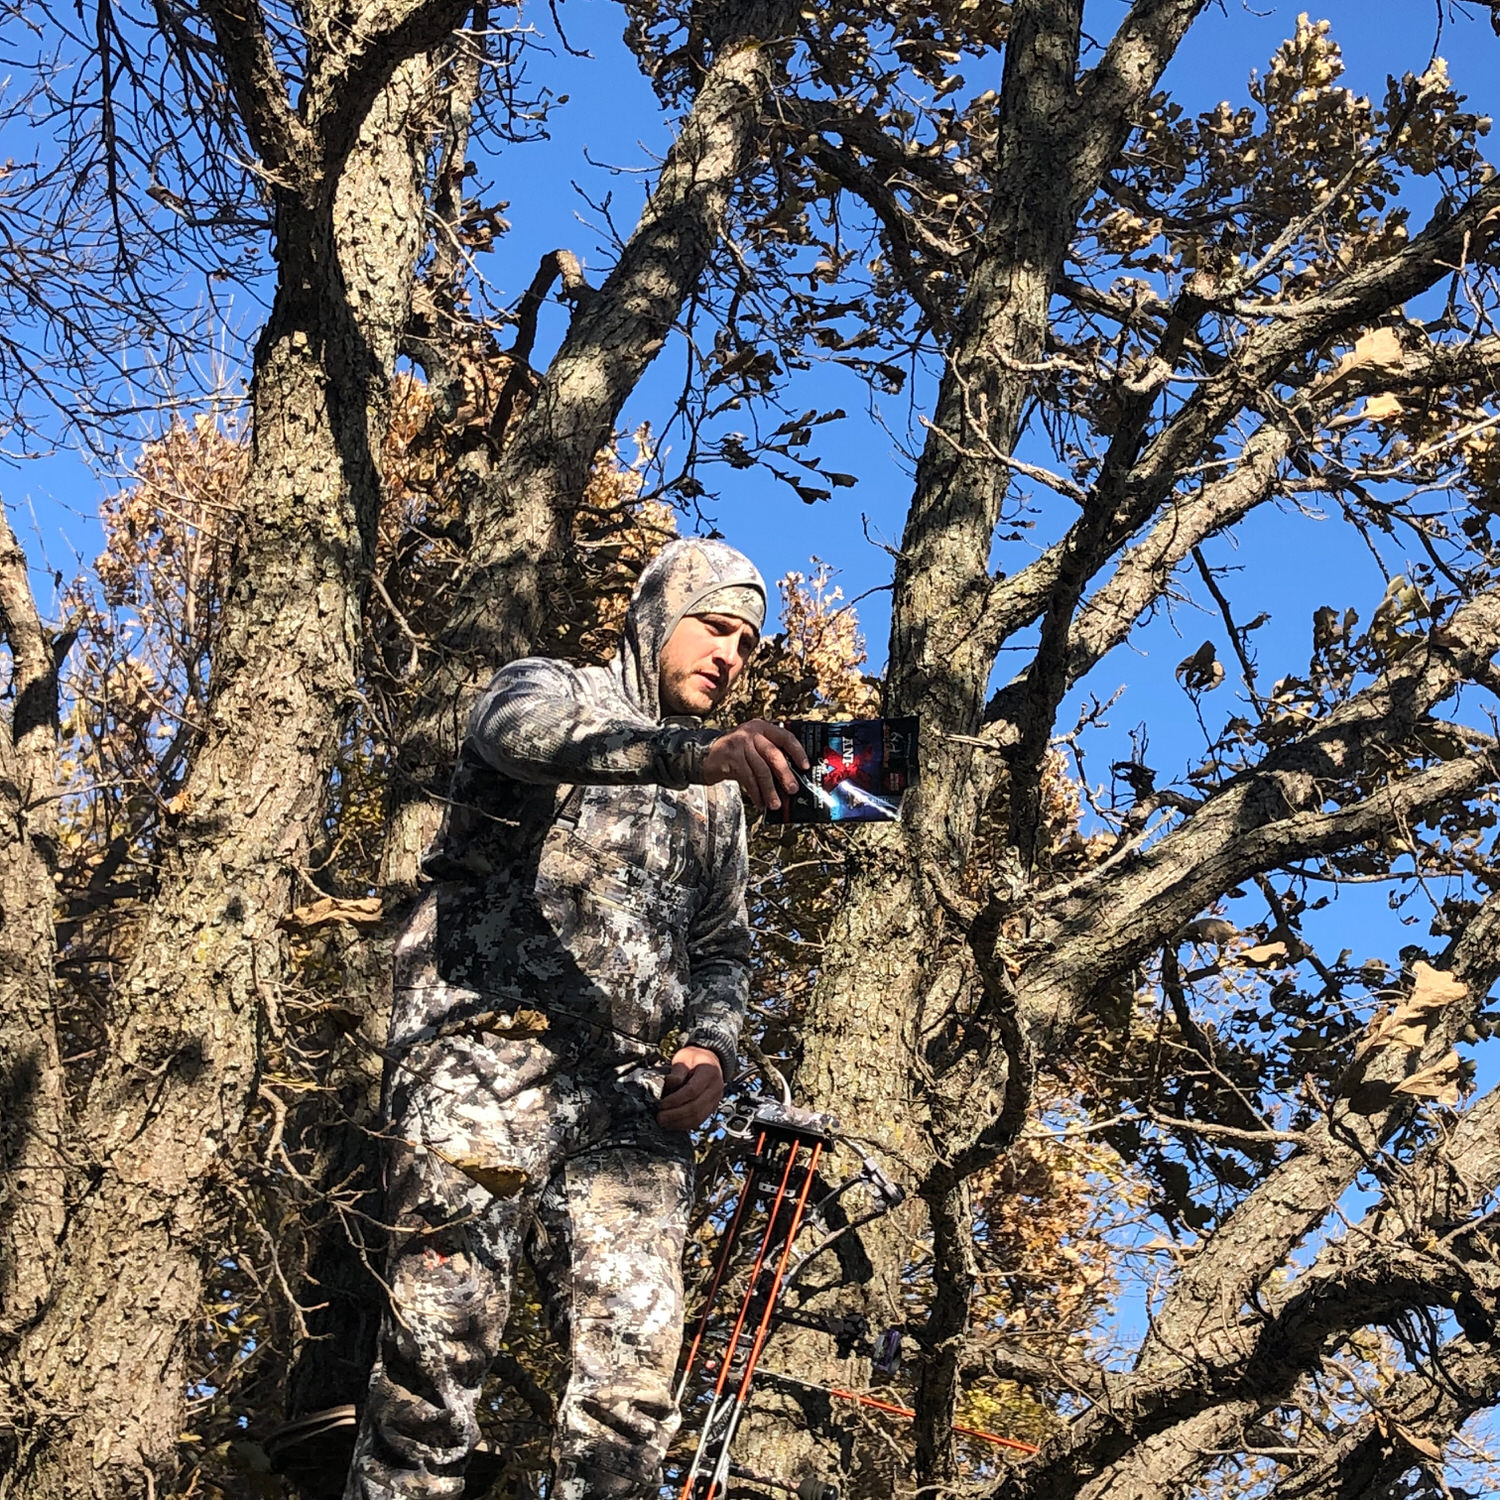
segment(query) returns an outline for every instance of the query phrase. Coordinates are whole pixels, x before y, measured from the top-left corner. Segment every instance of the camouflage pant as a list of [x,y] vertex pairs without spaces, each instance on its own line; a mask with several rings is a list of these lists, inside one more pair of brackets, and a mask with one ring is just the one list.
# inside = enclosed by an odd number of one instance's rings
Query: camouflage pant
[[682,1331],[681,1255],[691,1196],[692,1154],[687,1134],[662,1131],[655,1121],[661,1074],[655,1055],[622,1042],[605,1046],[596,1033],[579,1042],[454,1039],[415,1046],[395,1076],[389,1108],[395,1144],[388,1169],[388,1217],[398,1230],[387,1270],[391,1295],[345,1500],[411,1500],[462,1495],[464,1464],[478,1437],[476,1406],[485,1376],[500,1348],[518,1256],[528,1250],[554,1330],[573,1361],[554,1440],[558,1500],[641,1499],[655,1492],[663,1455],[679,1420],[670,1387]]

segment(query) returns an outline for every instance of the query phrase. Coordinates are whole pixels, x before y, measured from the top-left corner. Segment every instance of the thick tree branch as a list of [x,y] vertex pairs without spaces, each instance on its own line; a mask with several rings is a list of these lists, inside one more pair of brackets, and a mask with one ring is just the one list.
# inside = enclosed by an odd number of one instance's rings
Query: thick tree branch
[[[865,203],[880,221],[892,260],[903,285],[924,316],[929,326],[940,330],[946,320],[942,307],[930,294],[922,264],[914,258],[912,238],[927,238],[911,213],[902,206],[889,183],[861,165],[849,152],[821,144],[811,149],[810,159],[845,189]],[[943,253],[943,248],[929,241],[921,247],[929,254]],[[954,247],[947,247],[947,255],[953,255]]]
[[891,132],[867,109],[853,107],[842,101],[803,98],[795,95],[779,95],[771,102],[776,120],[807,134],[836,135],[854,152],[869,159],[879,171],[873,173],[885,186],[893,186],[903,175],[926,185],[938,196],[969,193],[970,183],[953,170],[949,158],[913,147]]
[[472,0],[373,0],[341,34],[348,40],[343,48],[322,53],[308,85],[307,120],[317,138],[324,171],[335,173],[353,149],[369,110],[401,64],[432,49],[461,27],[472,6]]
[[1035,1499],[1150,1494],[1135,1488],[1148,1453],[1151,1483],[1171,1487],[1202,1471],[1206,1451],[1235,1443],[1243,1426],[1275,1410],[1345,1340],[1358,1329],[1393,1324],[1413,1309],[1458,1310],[1470,1339],[1493,1335],[1500,1284],[1484,1231],[1500,1176],[1500,1096],[1493,1092],[1462,1116],[1451,1137],[1434,1140],[1411,1166],[1393,1169],[1394,1183],[1383,1201],[1345,1235],[1325,1245],[1307,1271],[1283,1286],[1262,1285],[1258,1306],[1245,1310],[1227,1299],[1179,1342],[1169,1342],[1158,1317],[1146,1349],[1155,1356],[1110,1389],[1109,1398],[1073,1425],[1059,1452],[1029,1492]]
[[0,635],[11,650],[14,700],[8,731],[15,759],[16,794],[19,806],[28,807],[43,785],[50,793],[58,716],[58,663],[54,657],[52,637],[41,622],[30,586],[25,556],[0,506]]
[[1075,168],[1092,195],[1103,175],[1116,160],[1128,134],[1190,27],[1205,7],[1205,0],[1136,0],[1116,32],[1098,65],[1083,78],[1080,90],[1082,110],[1078,134],[1081,149]]
[[277,62],[269,38],[267,20],[259,0],[206,0],[205,11],[217,38],[219,52],[247,136],[273,183],[303,196],[310,195],[319,166],[314,134],[290,106],[286,81]]
[[[1215,1234],[1174,1287],[1159,1310],[1141,1363],[1150,1364],[1193,1337],[1193,1329],[1235,1308],[1325,1216],[1355,1176],[1409,1116],[1416,1105],[1408,1098],[1388,1092],[1386,1106],[1373,1112],[1356,1109],[1343,1090],[1326,1119],[1309,1128],[1307,1145],[1278,1167]],[[1357,1083],[1394,1083],[1443,1056],[1483,1004],[1500,970],[1500,895],[1492,895],[1460,938],[1454,941],[1438,965],[1467,987],[1466,999],[1444,1010],[1421,1049],[1411,1056],[1390,1048],[1361,1069]]]
[[498,664],[537,648],[548,610],[547,580],[572,513],[626,400],[694,294],[722,232],[731,194],[755,154],[764,102],[776,75],[776,57],[795,28],[798,7],[784,0],[735,8],[738,36],[719,47],[635,230],[598,291],[580,300],[562,344],[494,467],[469,487],[471,545],[431,676],[402,748],[391,837],[394,848],[421,849],[454,756],[468,697]]
[[1107,861],[1052,901],[1043,895],[1039,931],[1049,949],[1026,970],[1021,987],[1023,1016],[1048,1031],[1063,1023],[1095,985],[1135,963],[1226,890],[1304,849],[1319,853],[1381,833],[1382,816],[1413,815],[1484,785],[1494,773],[1484,760],[1450,763],[1394,781],[1335,813],[1315,812],[1329,785],[1374,771],[1373,757],[1407,746],[1433,707],[1486,668],[1500,646],[1500,590],[1471,600],[1381,678],[1337,709],[1309,733],[1269,753],[1258,766],[1231,779],[1188,820],[1150,848]]
[[[1263,423],[1246,443],[1238,462],[1230,472],[1205,484],[1195,495],[1169,507],[1146,537],[1122,554],[1111,577],[1084,602],[1071,629],[1063,672],[1063,687],[1073,686],[1128,637],[1141,615],[1161,598],[1173,571],[1204,540],[1236,522],[1275,493],[1276,482],[1294,439],[1292,426],[1279,420]],[[1024,705],[1025,674],[997,692],[986,709],[987,737],[1002,747],[1015,744],[1020,734],[1016,721]]]
[[1440,1347],[1429,1367],[1401,1372],[1380,1394],[1376,1406],[1338,1434],[1313,1458],[1293,1465],[1271,1492],[1272,1500],[1323,1500],[1332,1495],[1344,1500],[1389,1500],[1392,1484],[1412,1467],[1418,1451],[1413,1440],[1443,1448],[1470,1417],[1500,1401],[1500,1349],[1488,1341],[1476,1344],[1461,1335]]
[[[1066,689],[1066,665],[1073,614],[1091,577],[1113,549],[1110,509],[1093,502],[1070,533],[1050,595],[1018,719],[1018,740],[1011,758],[1011,839],[1028,865],[1034,857],[1039,818],[1041,773],[1057,708]],[[1203,5],[1201,0],[1138,0],[1115,35],[1098,67],[1084,79],[1080,92],[1083,105],[1070,166],[1091,195],[1122,148],[1137,115]],[[1122,408],[1097,489],[1108,493],[1112,474],[1127,470],[1136,457],[1160,389],[1157,381],[1145,380],[1133,391],[1122,386]],[[1173,370],[1207,306],[1193,277],[1170,310],[1148,369]]]
[[304,109],[294,108],[270,38],[268,19],[258,0],[208,0],[206,10],[246,133],[272,184],[294,195],[307,209],[328,204],[343,165],[358,142],[360,131],[374,103],[403,63],[434,47],[459,28],[471,7],[471,0],[381,0],[352,21],[327,17],[320,33],[327,45],[310,47]]
[[0,1351],[39,1312],[48,1297],[65,1221],[64,1140],[66,1101],[55,1013],[53,920],[59,663],[51,634],[43,625],[30,587],[25,556],[0,506],[0,638],[9,649],[13,698],[8,721],[0,716],[0,1280]]
[[[795,22],[795,6],[777,1],[743,8],[744,31],[717,56],[665,164],[641,220],[597,294],[581,302],[539,391],[486,487],[486,500],[475,512],[470,593],[453,624],[451,635],[482,646],[497,661],[536,636],[542,602],[531,583],[503,577],[508,567],[520,561],[528,578],[539,553],[530,545],[518,552],[518,542],[549,534],[559,513],[577,501],[597,453],[608,443],[621,405],[657,353],[689,296],[693,294],[720,233],[730,195],[753,152],[761,103],[773,80],[775,51]],[[496,598],[507,598],[508,639],[494,631]]]
[[[1078,209],[1076,183],[1057,164],[1071,160],[1082,8],[1075,0],[1058,5],[1023,0],[1012,12],[1000,96],[989,215],[950,346],[949,360],[917,470],[915,488],[895,572],[886,698],[889,712],[917,712],[939,733],[973,735],[979,727],[983,688],[995,656],[977,651],[976,628],[985,614],[990,583],[985,567],[1010,474],[990,455],[1013,453],[1028,385],[1027,370],[1043,353],[1054,278],[1073,235]],[[905,804],[909,830],[930,845],[934,862],[957,870],[964,863],[979,811],[954,741],[943,741],[923,785]]]
[[592,294],[576,256],[560,247],[544,256],[518,307],[515,337],[505,354],[510,364],[490,422],[491,437],[498,447],[502,443],[519,397],[534,385],[537,378],[530,364],[541,309],[554,281],[562,281],[562,298],[576,305]]
[[[1126,473],[1101,478],[1088,513],[1077,522],[1068,535],[1020,572],[996,584],[990,593],[982,628],[986,645],[992,653],[1013,633],[1040,618],[1063,581],[1066,565],[1099,567],[1172,495],[1180,478],[1240,411],[1254,408],[1292,363],[1407,301],[1448,275],[1465,251],[1473,258],[1497,229],[1492,213],[1500,206],[1499,177],[1474,194],[1456,215],[1432,221],[1396,254],[1362,268],[1328,291],[1292,304],[1267,304],[1262,311],[1267,320],[1251,330],[1221,370],[1201,384],[1156,434]],[[1101,506],[1108,510],[1109,524],[1101,524],[1096,510]],[[1082,545],[1088,531],[1092,547]]]
[[1428,391],[1435,395],[1445,386],[1479,382],[1486,397],[1493,392],[1500,367],[1500,334],[1458,342],[1429,342],[1421,348],[1402,347],[1400,366],[1361,367],[1349,372],[1345,389],[1351,392],[1384,390],[1398,393]]

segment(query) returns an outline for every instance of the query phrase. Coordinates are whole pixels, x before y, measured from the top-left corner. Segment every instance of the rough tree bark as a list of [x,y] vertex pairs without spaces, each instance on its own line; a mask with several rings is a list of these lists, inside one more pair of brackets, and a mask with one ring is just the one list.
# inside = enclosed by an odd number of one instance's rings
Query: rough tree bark
[[21,548],[0,511],[0,630],[12,654],[15,700],[8,723],[0,723],[0,992],[6,999],[0,1010],[0,1352],[12,1344],[44,1305],[65,1223],[66,1101],[53,984],[53,854],[56,826],[57,643],[38,617]]
[[[921,1339],[917,1434],[919,1484],[953,1480],[951,1430],[972,1281],[964,1179],[998,1160],[1019,1119],[1017,1085],[1037,1057],[1060,1054],[1088,1002],[1239,882],[1307,853],[1343,848],[1493,785],[1500,764],[1481,735],[1473,757],[1384,781],[1325,812],[1319,798],[1331,784],[1352,787],[1403,745],[1465,678],[1483,677],[1499,644],[1490,595],[1466,603],[1423,653],[1248,772],[1184,807],[1190,816],[1156,845],[1133,844],[1069,886],[1031,894],[1044,762],[1064,692],[1124,638],[1197,543],[1271,497],[1297,440],[1331,410],[1334,385],[1311,357],[1418,296],[1487,244],[1500,193],[1493,181],[1392,255],[1345,275],[1336,286],[1254,326],[1169,418],[1156,422],[1160,375],[1122,386],[1107,453],[1063,537],[1012,578],[989,576],[989,554],[1012,461],[1022,403],[1040,369],[1061,259],[1139,109],[1201,6],[1138,3],[1092,74],[1077,78],[1079,15],[1067,8],[1016,6],[1007,43],[988,220],[953,336],[896,567],[886,710],[924,716],[924,785],[907,798],[900,828],[865,838],[850,859],[849,892],[823,950],[797,1082],[800,1095],[851,1120],[882,1121],[877,1144],[926,1204],[927,1218],[864,1233],[867,1285],[832,1290],[826,1305],[881,1325],[902,1318],[895,1290],[913,1228],[930,1229],[938,1287]],[[1329,1124],[1351,1153],[1310,1152],[1329,1174],[1279,1233],[1263,1222],[1247,1232],[1267,1258],[1229,1272],[1240,1239],[1229,1221],[1220,1258],[1208,1252],[1166,1304],[1167,1314],[1200,1283],[1238,1308],[1339,1198],[1360,1149],[1376,1150],[1410,1113],[1405,1099],[1373,1122],[1344,1110]],[[1006,1036],[1011,1087],[956,1089],[931,1078],[921,1042],[927,997],[951,992],[956,923],[975,942],[992,1024]],[[1018,1496],[1148,1494],[1146,1475],[1171,1472],[1147,1423],[1111,1447],[1103,1415],[1004,1492]],[[767,1473],[848,1466],[848,1455],[795,1430],[812,1408],[778,1397],[753,1462]],[[1009,804],[1009,856],[982,917],[958,896],[983,807],[1002,784]],[[1205,275],[1190,278],[1174,304],[1160,306],[1154,368],[1176,370],[1201,320],[1241,294]],[[1217,1417],[1177,1408],[1173,1452],[1186,1456],[1245,1417],[1232,1392],[1258,1358],[1242,1349]],[[1186,496],[1177,487],[1237,413],[1264,415],[1233,468]],[[779,1345],[789,1365],[831,1385],[858,1383],[858,1367],[842,1370],[818,1335],[799,1332]],[[983,704],[999,647],[1032,625],[1041,635],[1026,672]],[[1419,1055],[1390,1060],[1394,1081],[1443,1056],[1471,1008],[1459,1007]],[[1290,403],[1258,401],[1294,367],[1313,371]],[[1285,1200],[1274,1175],[1249,1201],[1263,1215]],[[1203,1311],[1179,1336],[1192,1349],[1210,1321]],[[1494,977],[1482,964],[1475,968],[1474,1005]],[[1308,1369],[1308,1349],[1284,1369]]]
[[[886,709],[924,717],[925,775],[896,828],[862,830],[818,965],[796,1084],[802,1101],[838,1113],[913,1193],[905,1212],[847,1242],[799,1288],[808,1310],[863,1314],[874,1329],[908,1322],[915,1266],[934,1286],[915,1336],[916,1483],[941,1488],[961,1479],[953,1436],[981,1267],[970,1193],[1016,1139],[1038,1070],[1066,1055],[1088,1013],[1160,958],[1164,992],[1187,984],[1175,955],[1187,925],[1239,887],[1297,878],[1309,857],[1393,845],[1389,834],[1492,802],[1500,780],[1500,740],[1437,716],[1465,682],[1494,688],[1500,609],[1478,541],[1454,590],[1387,650],[1372,644],[1311,714],[1272,721],[1223,598],[1255,711],[1235,773],[1214,762],[1180,791],[1138,793],[1107,856],[1097,841],[1064,868],[1041,859],[1046,765],[1064,697],[1166,598],[1189,560],[1215,589],[1200,546],[1273,499],[1348,482],[1342,433],[1378,422],[1351,402],[1463,389],[1452,410],[1488,410],[1499,343],[1458,323],[1419,325],[1401,309],[1494,254],[1500,183],[1452,157],[1471,183],[1420,232],[1330,249],[1311,280],[1258,273],[1233,249],[1165,295],[1083,284],[1132,264],[1113,250],[1079,262],[1104,202],[1140,198],[1128,136],[1171,124],[1151,96],[1202,0],[1136,0],[1095,66],[1081,72],[1082,0],[998,7],[978,52],[1005,51],[993,118],[978,104],[961,140],[930,114],[870,104],[953,17],[921,6],[920,36],[844,48],[841,18],[765,3],[653,8],[704,61],[692,105],[636,229],[600,289],[588,288],[564,251],[547,258],[522,308],[508,387],[482,449],[465,455],[467,560],[426,678],[400,740],[384,876],[394,892],[412,883],[471,692],[489,667],[538,644],[571,513],[630,393],[710,274],[739,186],[752,178],[741,269],[752,264],[764,205],[777,260],[786,210],[860,197],[919,322],[946,357],[895,571]],[[436,0],[312,18],[305,100],[292,110],[267,25],[252,3],[205,10],[277,211],[278,297],[257,353],[250,514],[216,652],[209,718],[113,1008],[109,1055],[92,1081],[66,1155],[45,891],[55,670],[12,537],[0,532],[0,615],[18,697],[0,749],[0,980],[20,1000],[0,1016],[0,1295],[8,1301],[0,1351],[21,1438],[0,1493],[33,1499],[141,1496],[169,1474],[178,1431],[184,1348],[216,1241],[222,1175],[257,1085],[261,1030],[276,1026],[283,922],[304,893],[328,799],[325,782],[355,692],[389,389],[422,219],[424,53],[464,18]],[[1214,1452],[1253,1450],[1350,1331],[1453,1310],[1438,1366],[1397,1379],[1382,1416],[1283,1463],[1280,1495],[1385,1494],[1418,1455],[1495,1396],[1497,1296],[1483,1197],[1500,1189],[1493,1099],[1447,1122],[1417,1113],[1421,1077],[1449,1068],[1493,981],[1500,898],[1490,897],[1435,965],[1451,995],[1401,1046],[1365,1036],[1290,1131],[1171,1118],[1167,1127],[1249,1135],[1258,1177],[1176,1270],[1132,1371],[1048,1369],[999,1339],[986,1373],[1089,1397],[1091,1408],[998,1489],[1006,1500],[1142,1500],[1200,1483]],[[768,1380],[745,1458],[762,1473],[840,1470],[862,1497],[906,1483],[892,1450]],[[1008,578],[989,566],[1016,473],[1061,497],[1044,522],[1055,540]],[[1100,441],[1068,479],[1016,460],[1025,413],[1038,400]],[[778,1338],[768,1365],[844,1387],[864,1380],[804,1328]],[[545,375],[528,370],[537,309],[559,275],[575,313]],[[1129,333],[1119,365],[1061,345],[1079,307]],[[1339,1239],[1329,1218],[1364,1170],[1375,1174],[1379,1203]],[[344,1397],[312,1359],[293,1376],[293,1408]],[[377,1004],[378,948],[354,940],[347,973]],[[461,219],[462,120],[437,191]],[[997,653],[1021,638],[1030,665],[991,693]],[[1302,225],[1270,226],[1278,257],[1339,198],[1336,188]],[[443,384],[440,320],[423,310],[433,387]],[[1387,113],[1367,142],[1389,153],[1403,126]],[[1178,993],[1183,1045],[1209,1045]],[[1378,331],[1381,357],[1330,359]],[[951,191],[957,229],[928,232]],[[853,57],[850,89],[822,86]],[[447,105],[467,112],[478,74]],[[1107,422],[1078,410],[1107,397]]]
[[[1002,460],[1013,448],[1031,367],[1042,354],[1052,293],[1075,222],[1202,3],[1142,0],[1130,12],[1097,68],[1078,78],[1083,6],[1021,3],[1012,11],[999,101],[993,201],[921,458],[895,575],[885,712],[922,715],[926,759],[923,784],[907,800],[901,827],[866,837],[850,859],[849,894],[828,937],[804,1033],[796,1085],[800,1098],[852,1121],[882,1121],[875,1143],[899,1180],[917,1187],[935,1163],[917,1078],[922,1008],[941,940],[922,866],[957,873],[965,864],[984,799],[973,747],[948,737],[978,735],[994,653],[985,653],[983,623],[993,587],[985,567],[1009,474]],[[859,1312],[876,1328],[902,1322],[898,1281],[912,1226],[910,1219],[864,1233],[869,1283],[843,1292],[844,1312]],[[758,1427],[753,1466],[761,1472],[791,1474],[848,1465],[801,1427],[799,1405],[763,1402],[773,1420]],[[848,1376],[817,1335],[783,1340],[787,1362],[825,1384],[847,1384]],[[952,1444],[925,1427],[917,1436],[924,1453],[946,1453]]]
[[[498,451],[471,450],[458,461],[468,550],[447,621],[419,696],[397,724],[380,874],[390,913],[398,918],[436,824],[469,701],[497,664],[537,648],[549,621],[548,589],[560,572],[571,517],[599,454],[611,441],[621,409],[699,285],[719,241],[736,183],[756,154],[764,105],[797,14],[791,5],[769,3],[726,11],[713,42],[713,57],[644,210],[616,265],[598,289],[585,285],[572,256],[561,250],[546,258],[522,306],[505,412],[489,423]],[[381,1291],[367,1270],[371,1246],[357,1246],[334,1224],[317,1253],[308,1326],[315,1338],[300,1348],[288,1385],[288,1416],[361,1399],[368,1372],[370,1332],[379,1323]],[[314,1102],[309,1112],[323,1145],[320,1181],[344,1184],[378,1178],[379,1141],[369,1132],[379,1087],[380,1053],[369,1049],[352,1054],[339,1087],[339,1123],[329,1125],[327,1104]],[[438,402],[456,404],[468,373],[454,351],[487,336],[464,326],[430,289],[445,286],[456,268],[440,254],[406,347],[426,371]],[[447,101],[449,120],[438,176],[437,212],[459,219],[469,112],[481,81],[477,69],[462,58]],[[562,344],[541,378],[523,376],[540,304],[557,278],[575,309]],[[361,1027],[369,1036],[383,1035],[382,936],[349,944],[350,992],[368,1001]],[[527,399],[514,421],[507,420],[521,388]]]
[[305,878],[328,771],[354,688],[362,591],[366,587],[380,487],[379,458],[397,342],[405,323],[418,238],[424,68],[412,60],[458,25],[462,5],[379,6],[355,26],[325,29],[345,41],[311,62],[303,110],[294,113],[255,6],[211,10],[227,74],[274,193],[280,275],[272,313],[256,349],[247,520],[224,613],[204,742],[183,792],[183,811],[111,1017],[113,1047],[79,1120],[68,1232],[43,1316],[28,1330],[9,1375],[32,1404],[8,1481],[14,1497],[131,1497],[148,1494],[173,1470],[182,1422],[185,1341],[198,1313],[216,1214],[215,1181],[255,1094],[259,1037],[277,1002],[280,921]]

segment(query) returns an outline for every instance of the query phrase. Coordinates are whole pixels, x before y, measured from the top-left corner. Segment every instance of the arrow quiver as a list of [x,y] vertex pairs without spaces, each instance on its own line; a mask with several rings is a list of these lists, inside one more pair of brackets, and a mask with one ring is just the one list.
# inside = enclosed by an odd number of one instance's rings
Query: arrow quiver
[[[732,1476],[806,1500],[838,1500],[837,1486],[810,1475],[794,1482],[756,1474],[731,1461],[731,1448],[748,1406],[754,1377],[770,1331],[778,1320],[820,1328],[848,1348],[868,1346],[868,1329],[861,1319],[817,1319],[780,1313],[779,1302],[804,1265],[842,1236],[901,1203],[903,1191],[862,1151],[860,1170],[835,1188],[825,1186],[813,1200],[820,1162],[836,1141],[839,1123],[834,1116],[753,1098],[729,1122],[725,1133],[745,1148],[746,1177],[722,1235],[709,1289],[685,1360],[677,1392],[678,1401],[691,1400],[701,1411],[702,1428],[695,1452],[682,1477],[679,1500],[720,1500]],[[749,1224],[761,1218],[757,1250],[727,1340],[708,1337],[738,1242],[751,1239]],[[874,1200],[873,1209],[798,1253],[798,1236],[812,1223],[824,1224],[832,1206],[857,1184],[867,1187]]]

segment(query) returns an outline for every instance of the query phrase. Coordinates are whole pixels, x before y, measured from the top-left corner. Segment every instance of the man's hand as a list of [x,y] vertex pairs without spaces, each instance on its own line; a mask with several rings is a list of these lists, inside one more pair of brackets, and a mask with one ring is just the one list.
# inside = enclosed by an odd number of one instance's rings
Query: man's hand
[[711,744],[704,761],[704,779],[706,784],[735,779],[759,809],[776,812],[781,806],[779,792],[791,796],[798,784],[793,765],[807,771],[810,763],[797,737],[782,725],[757,719],[722,734]]
[[688,1046],[680,1049],[672,1056],[658,1114],[658,1122],[664,1129],[685,1131],[697,1127],[709,1118],[718,1106],[724,1091],[722,1067],[716,1053],[700,1047]]

